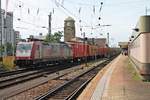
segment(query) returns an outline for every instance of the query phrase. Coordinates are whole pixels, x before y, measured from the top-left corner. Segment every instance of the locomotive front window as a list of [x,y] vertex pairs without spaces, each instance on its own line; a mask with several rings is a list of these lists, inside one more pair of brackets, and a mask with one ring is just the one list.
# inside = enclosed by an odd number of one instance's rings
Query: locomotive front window
[[17,46],[17,50],[31,50],[32,47],[31,44],[20,44]]

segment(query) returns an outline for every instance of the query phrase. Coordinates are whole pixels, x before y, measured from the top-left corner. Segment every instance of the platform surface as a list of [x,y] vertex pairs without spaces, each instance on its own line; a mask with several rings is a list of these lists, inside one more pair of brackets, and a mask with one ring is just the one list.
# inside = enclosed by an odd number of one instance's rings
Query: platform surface
[[134,68],[131,64],[129,60],[128,56],[120,55],[115,59],[112,62],[106,66],[103,72],[101,70],[97,75],[90,83],[78,98],[78,100],[150,100],[150,82],[143,82],[138,76]]

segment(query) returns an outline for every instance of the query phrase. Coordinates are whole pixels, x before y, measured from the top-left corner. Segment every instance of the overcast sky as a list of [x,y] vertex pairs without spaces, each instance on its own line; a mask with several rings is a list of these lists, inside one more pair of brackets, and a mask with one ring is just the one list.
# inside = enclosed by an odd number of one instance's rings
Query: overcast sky
[[[19,30],[21,33],[22,38],[26,38],[30,35],[37,35],[42,32],[42,33],[46,34],[47,33],[47,29],[43,29],[42,26],[48,27],[48,15],[51,11],[52,13],[52,32],[59,31],[57,30],[63,31],[64,23],[64,19],[68,17],[69,16],[73,17],[76,21],[76,36],[81,37],[82,37],[81,33],[79,30],[80,26],[85,26],[87,27],[83,27],[83,32],[85,32],[87,37],[92,37],[96,38],[101,37],[105,37],[108,32],[110,33],[110,39],[111,45],[117,45],[117,42],[122,41],[128,41],[129,37],[132,33],[132,28],[134,28],[135,27],[138,20],[141,15],[145,15],[145,7],[150,8],[150,0],[9,0],[8,7],[8,11],[13,11],[14,13],[14,28],[15,30]],[[1,0],[2,2],[2,8],[5,9],[6,7],[6,3],[5,5],[6,0]],[[96,28],[98,24],[105,25],[112,25],[106,27]],[[100,11],[101,2],[103,2],[103,4],[101,12]],[[100,21],[99,22],[98,17],[102,17]],[[80,18],[82,22],[80,24],[79,22]],[[20,21],[17,21],[19,17]],[[150,14],[150,11],[147,13]],[[92,25],[93,29],[91,27]]]

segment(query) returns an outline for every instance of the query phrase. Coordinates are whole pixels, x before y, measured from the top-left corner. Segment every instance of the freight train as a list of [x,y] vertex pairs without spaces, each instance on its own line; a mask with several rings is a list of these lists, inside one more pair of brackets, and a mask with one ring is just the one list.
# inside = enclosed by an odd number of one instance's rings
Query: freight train
[[134,30],[132,35],[130,41],[128,49],[129,53],[129,56],[134,64],[136,65],[136,67],[141,75],[145,77],[143,78],[150,78],[149,75],[150,77],[150,44],[149,46],[150,40],[150,16],[141,16],[139,21],[135,29]]
[[114,48],[103,47],[99,47],[95,45],[92,45],[81,42],[69,42],[63,43],[65,42],[57,43],[45,43],[41,41],[30,41],[26,42],[20,42],[17,44],[16,55],[16,60],[15,62],[17,66],[22,67],[26,67],[30,65],[50,64],[57,63],[66,62],[70,62],[85,61],[83,60],[98,58],[102,57],[106,57],[114,55],[118,53],[118,49]]

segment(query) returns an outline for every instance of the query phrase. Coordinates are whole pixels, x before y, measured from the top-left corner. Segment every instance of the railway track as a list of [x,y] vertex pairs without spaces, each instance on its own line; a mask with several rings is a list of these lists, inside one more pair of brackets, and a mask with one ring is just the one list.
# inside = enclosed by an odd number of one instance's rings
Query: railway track
[[24,69],[10,72],[2,73],[1,74],[2,76],[0,78],[0,89],[3,89],[11,86],[16,85],[20,83],[26,82],[26,81],[40,77],[45,76],[48,74],[54,73],[61,70],[74,66],[81,64],[79,63],[75,63],[71,64],[72,63],[65,65],[66,64],[58,65],[58,64],[45,67],[42,69],[40,69],[40,67],[35,70],[34,68]]
[[[35,98],[37,100],[52,100],[50,99],[55,100],[75,100],[82,91],[86,86],[94,77],[104,66],[108,64],[111,60],[106,60],[106,61],[96,66],[91,68],[86,71],[81,73],[75,77],[70,79],[71,80],[66,79],[68,80],[66,81],[62,84],[53,89],[51,89],[47,92],[42,95]],[[59,82],[59,79],[58,80]]]
[[[33,84],[35,80],[37,82],[40,78],[41,80],[42,81],[38,81],[40,82],[36,84],[25,88],[25,89],[22,88],[21,92],[19,89],[17,92],[17,90],[11,94],[12,93],[5,95],[6,94],[1,94],[1,97],[5,99],[12,100],[12,99],[16,99],[21,100],[19,99],[28,100],[32,98],[33,99],[42,94],[46,93],[49,89],[53,89],[57,87],[65,82],[66,82],[74,77],[75,77],[84,71],[85,71],[93,67],[93,65],[101,63],[106,60],[104,59],[102,60],[97,60],[95,63],[95,61],[91,63],[88,63],[88,66],[90,67],[85,67],[85,64],[83,64],[79,66],[78,65],[74,67],[63,69],[65,70],[61,70],[57,72],[57,71],[54,73],[46,75],[45,79],[44,77],[42,77],[38,78],[34,80],[33,79]],[[30,94],[33,94],[29,96],[28,94],[32,93]],[[38,92],[33,92],[33,91],[37,91]]]
[[47,68],[43,66],[38,66],[35,68],[36,67],[26,68],[20,69],[12,71],[0,72],[0,78],[9,76],[14,75],[16,75],[22,73],[29,72],[27,71],[40,70],[42,68]]
[[[25,91],[28,94],[27,92],[31,91],[35,91],[34,90],[35,87],[35,90],[39,88],[37,87],[40,87],[40,85],[46,86],[44,85],[54,83],[54,86],[52,85],[53,86],[48,85],[52,88],[49,88],[47,87],[46,91],[42,93],[43,94],[50,89],[51,89],[55,90],[56,87],[55,86],[57,85],[57,88],[60,87],[60,82],[62,81],[61,85],[66,83],[66,85],[69,81],[74,80],[72,79],[78,75],[77,73],[77,75],[75,74],[74,73],[73,78],[68,79],[62,78],[63,76],[67,76],[67,73],[71,73],[72,75],[72,72],[70,72],[71,70],[69,69],[70,67],[74,69],[75,70],[72,70],[74,72],[75,72],[79,69],[81,69],[81,72],[83,72],[82,68],[75,68],[72,66],[76,66],[82,64],[80,63],[76,64],[71,64],[67,66],[63,65],[60,67],[61,66],[56,67],[55,65],[54,69],[49,69],[49,71],[47,70],[39,73],[39,72],[36,74],[30,75],[26,77],[22,78],[22,75],[20,78],[16,79],[12,79],[12,81],[7,81],[6,83],[6,81],[2,84],[0,82],[1,89],[4,89],[5,91],[5,88],[13,85],[17,85],[17,84],[25,82],[32,79],[37,78],[37,79],[41,77],[43,80],[43,78],[46,79],[43,83],[32,85],[33,86],[26,88],[28,89],[23,89],[20,91],[16,91],[16,92],[11,94],[11,93],[7,95],[3,94],[3,93],[1,94],[2,98],[9,98],[14,97],[14,98],[18,95],[19,97],[20,93],[22,95]],[[77,90],[72,92],[72,95],[70,95],[70,97],[79,93],[81,93],[78,91],[81,91],[92,78],[88,80],[84,80],[84,83],[80,86],[79,87],[81,88],[76,88]],[[40,97],[36,97],[42,94],[41,93],[39,94],[35,95],[34,93],[33,98],[38,98]],[[52,76],[53,76],[53,74],[57,76],[54,76],[54,78],[51,78],[49,77]],[[99,60],[97,61],[95,61],[101,63],[100,62],[103,60]],[[93,60],[91,64],[95,63],[96,62],[94,61],[93,63]],[[66,71],[65,73],[63,70],[64,68]],[[89,70],[90,68],[89,66],[89,68],[87,67]],[[97,68],[97,72],[99,71]],[[93,77],[96,75],[95,73]],[[48,78],[50,78],[50,79],[48,81]],[[87,75],[90,76],[92,75]],[[56,85],[55,82],[57,83]],[[74,83],[77,84],[79,83]],[[3,85],[4,83],[4,86],[1,85]],[[52,68],[51,66],[50,68]],[[57,73],[58,71],[58,75]],[[51,81],[52,79],[52,83]],[[53,90],[49,90],[51,91]],[[59,73],[60,72],[62,73]],[[83,85],[84,84],[86,85]]]
[[23,73],[27,71],[27,69],[18,69],[20,70],[10,71],[4,72],[0,72],[0,79],[2,77],[6,77],[12,75]]
[[65,65],[60,65],[58,66],[52,66],[44,69],[38,70],[29,71],[25,72],[25,71],[22,73],[18,72],[20,73],[14,74],[13,72],[13,75],[9,76],[1,77],[0,80],[0,89],[3,89],[8,87],[14,85],[25,82],[29,80],[44,76],[47,76],[45,75],[50,74],[66,68],[68,68],[68,66],[65,67]]
[[[37,67],[33,67],[21,68],[17,70],[12,71],[0,72],[0,78],[5,77],[6,77],[19,74],[28,72],[29,71],[33,71],[42,69],[47,68],[47,66],[35,66]],[[52,64],[54,65],[49,65],[48,67],[53,66],[59,65],[57,64]]]
[[44,76],[47,74],[50,74],[66,68],[68,68],[74,66],[82,64],[80,63],[71,63],[66,65],[64,64],[57,64],[45,67],[42,67],[44,68],[38,66],[37,68],[33,67],[35,68],[22,69],[14,71],[0,73],[0,89],[3,89],[17,84],[25,82],[32,79]]
[[26,72],[28,73],[17,75],[17,76],[6,79],[0,81],[0,89],[2,89],[16,84],[24,82],[28,80],[29,80],[39,77],[43,76],[43,75],[48,73],[49,69],[48,71],[40,70],[41,71]]

